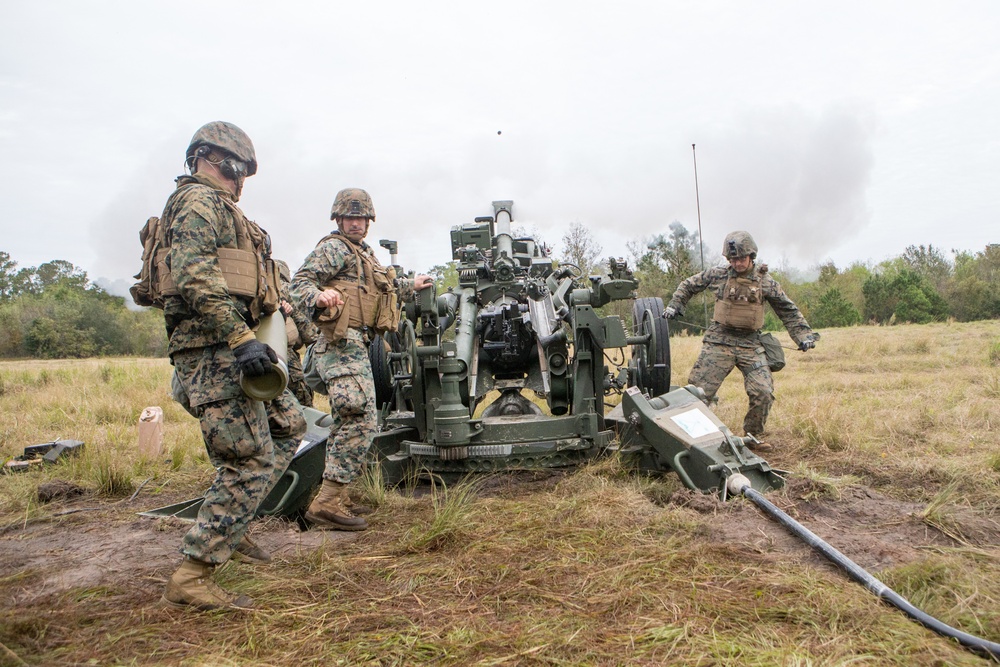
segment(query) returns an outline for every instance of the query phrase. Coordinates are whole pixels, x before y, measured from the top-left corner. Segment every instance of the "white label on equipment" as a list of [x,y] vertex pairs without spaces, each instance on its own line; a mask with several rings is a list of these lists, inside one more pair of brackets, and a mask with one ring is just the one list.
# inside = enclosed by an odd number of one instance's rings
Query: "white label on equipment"
[[697,438],[714,433],[719,432],[719,428],[703,413],[699,410],[695,408],[671,417],[673,422],[692,438]]

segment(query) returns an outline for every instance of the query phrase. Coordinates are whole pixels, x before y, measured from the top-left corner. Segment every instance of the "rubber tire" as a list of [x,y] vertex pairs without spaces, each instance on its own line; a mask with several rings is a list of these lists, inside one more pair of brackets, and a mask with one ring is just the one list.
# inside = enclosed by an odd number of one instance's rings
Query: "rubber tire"
[[664,309],[662,299],[658,297],[643,297],[635,300],[632,307],[633,321],[633,328],[636,333],[643,333],[644,315],[648,312],[647,326],[651,326],[655,343],[632,346],[632,352],[635,386],[650,396],[658,396],[669,391],[671,378],[669,323],[662,316]]
[[369,346],[369,356],[376,394],[376,409],[380,411],[388,403],[392,401],[394,392],[393,375],[388,354],[385,348],[386,342],[382,335],[376,335],[372,340]]

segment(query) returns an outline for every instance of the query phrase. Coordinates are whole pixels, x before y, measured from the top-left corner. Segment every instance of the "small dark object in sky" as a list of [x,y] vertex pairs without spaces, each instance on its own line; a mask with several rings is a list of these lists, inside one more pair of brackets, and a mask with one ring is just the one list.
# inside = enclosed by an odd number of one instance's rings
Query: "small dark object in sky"
[[497,135],[501,135],[501,131],[499,129],[497,132]]

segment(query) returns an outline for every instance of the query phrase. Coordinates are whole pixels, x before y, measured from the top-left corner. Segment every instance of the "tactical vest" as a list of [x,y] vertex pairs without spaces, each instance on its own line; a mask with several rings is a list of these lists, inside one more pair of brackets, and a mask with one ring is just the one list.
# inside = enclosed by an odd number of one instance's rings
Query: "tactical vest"
[[740,330],[755,331],[763,327],[765,306],[761,279],[755,269],[749,277],[732,276],[727,281],[722,292],[718,297],[714,309],[713,320],[724,326]]
[[397,330],[400,318],[400,309],[397,294],[394,286],[395,270],[391,267],[382,267],[369,253],[362,253],[358,246],[341,234],[331,234],[320,240],[316,247],[335,238],[342,242],[354,253],[353,277],[350,265],[344,268],[335,279],[324,285],[324,289],[337,289],[345,303],[338,308],[328,308],[315,321],[328,342],[337,343],[345,337],[349,328],[362,330],[371,329],[380,334]]
[[[258,322],[260,317],[275,312],[279,302],[278,286],[280,279],[277,266],[270,256],[270,240],[267,234],[247,218],[233,202],[221,196],[220,199],[233,215],[237,239],[237,248],[219,247],[217,251],[219,269],[226,283],[230,295],[249,299],[248,308],[253,319]],[[142,269],[135,277],[140,280],[130,290],[137,305],[164,308],[164,297],[180,295],[167,260],[171,249],[166,240],[166,231],[160,219],[151,216],[140,232],[140,240],[143,245]],[[190,187],[193,183],[180,187]]]

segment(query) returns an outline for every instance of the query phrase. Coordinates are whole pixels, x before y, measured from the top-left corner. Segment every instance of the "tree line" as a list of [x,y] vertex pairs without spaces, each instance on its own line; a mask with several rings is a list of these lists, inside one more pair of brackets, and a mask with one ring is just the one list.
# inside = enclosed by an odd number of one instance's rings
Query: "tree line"
[[[856,262],[842,269],[829,262],[819,265],[817,277],[810,279],[798,278],[783,267],[768,267],[771,273],[801,310],[813,328],[843,327],[861,324],[884,325],[907,323],[919,324],[947,320],[968,321],[1000,318],[1000,244],[989,244],[980,252],[953,250],[954,260],[949,259],[941,249],[932,245],[910,245],[901,255],[875,264]],[[667,233],[629,244],[631,259],[640,283],[639,296],[661,296],[666,302],[683,279],[724,261],[721,254],[702,248],[696,237],[681,223],[673,222]],[[683,319],[700,327],[707,326],[712,310],[711,295],[703,294],[690,303]],[[783,328],[776,315],[768,309],[765,324],[769,331]],[[766,263],[766,252],[757,261]]]
[[[815,268],[813,278],[804,278],[793,270],[772,266],[768,268],[815,329],[865,324],[882,325],[943,321],[953,317],[957,322],[1000,318],[1000,244],[988,244],[981,252],[955,251],[953,261],[937,246],[909,245],[900,256],[875,264],[856,262],[841,270],[830,261]],[[639,297],[660,297],[667,303],[682,280],[725,261],[719,252],[703,247],[695,235],[677,220],[669,225],[666,233],[628,242],[628,262],[639,281]],[[601,272],[601,246],[583,224],[572,223],[564,235],[557,261],[579,266],[585,276]],[[714,305],[712,295],[705,292],[691,299],[683,316],[670,329],[698,332],[708,325]],[[457,284],[456,262],[434,267],[429,271],[448,285]],[[764,329],[779,330],[783,327],[776,315],[768,309]],[[630,314],[628,304],[612,303],[605,310],[626,317]],[[766,264],[766,252],[757,260]]]
[[158,311],[132,311],[125,307],[125,298],[112,295],[90,281],[85,271],[64,260],[54,260],[35,267],[20,268],[7,252],[0,251],[0,358],[80,358],[112,355],[165,356],[167,345],[162,313]]
[[[933,245],[909,245],[901,255],[876,264],[856,262],[842,269],[830,262],[820,265],[812,278],[802,278],[784,266],[769,269],[815,329],[869,324],[926,323],[954,318],[957,322],[1000,318],[1000,244],[990,244],[980,251],[953,251],[954,260]],[[167,344],[161,312],[154,309],[134,311],[125,307],[126,298],[111,295],[90,281],[85,271],[64,260],[54,260],[35,267],[20,268],[7,252],[0,251],[0,358],[78,358],[109,355],[165,356]],[[628,259],[639,282],[639,296],[669,299],[681,280],[723,261],[719,252],[709,252],[681,222],[673,222],[666,233],[628,243]],[[600,272],[601,247],[583,224],[572,223],[565,234],[556,260],[577,266],[585,276]],[[707,325],[712,311],[711,295],[703,293],[688,303],[687,311],[671,329],[685,328],[695,333]],[[458,284],[455,261],[428,270],[447,288]],[[781,330],[779,319],[768,309],[764,328]],[[628,318],[628,304],[610,304],[609,311]]]

